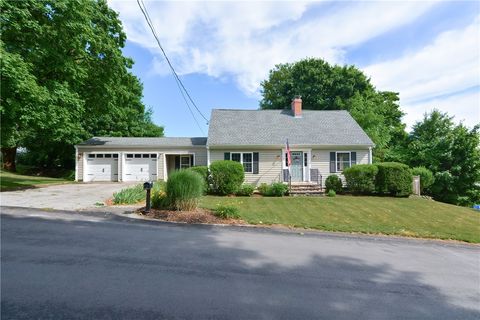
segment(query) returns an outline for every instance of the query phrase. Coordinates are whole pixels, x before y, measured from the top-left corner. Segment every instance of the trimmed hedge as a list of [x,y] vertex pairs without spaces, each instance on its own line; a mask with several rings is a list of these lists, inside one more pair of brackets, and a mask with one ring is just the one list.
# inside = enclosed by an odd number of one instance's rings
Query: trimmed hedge
[[434,183],[435,179],[433,173],[428,169],[424,167],[414,167],[416,168],[412,168],[412,175],[416,176],[420,176],[420,190],[422,195],[426,190],[428,190],[430,186]]
[[408,196],[412,191],[412,174],[411,170],[407,165],[399,163],[393,162],[377,163],[378,172],[375,180],[376,190],[379,194],[392,195],[390,196],[403,197]]
[[326,189],[327,193],[331,190],[336,191],[334,192],[338,193],[342,192],[343,185],[341,179],[337,175],[333,174],[333,175],[328,176],[325,182]]
[[174,172],[170,175],[166,184],[166,194],[167,198],[166,200],[169,206],[176,210],[183,211],[190,211],[196,209],[199,198],[203,195],[204,182],[200,174],[190,170],[182,170]]
[[353,193],[358,194],[372,194],[375,190],[375,179],[378,172],[378,168],[376,165],[366,164],[362,164],[360,165],[355,165],[351,167],[344,170],[343,173],[345,177],[347,186],[349,190]]
[[256,187],[250,184],[242,184],[238,190],[237,189],[236,195],[239,196],[251,196],[254,192],[255,188]]
[[244,180],[244,172],[243,165],[239,162],[228,160],[214,161],[210,166],[211,179],[213,192],[222,195],[234,194],[239,189],[242,184]]

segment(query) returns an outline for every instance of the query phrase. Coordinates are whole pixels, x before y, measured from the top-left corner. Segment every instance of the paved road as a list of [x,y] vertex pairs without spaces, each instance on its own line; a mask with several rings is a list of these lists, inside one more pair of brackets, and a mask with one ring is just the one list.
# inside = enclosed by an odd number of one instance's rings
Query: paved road
[[222,227],[175,225],[128,220],[109,215],[49,212],[34,209],[2,208],[1,223],[1,319],[320,319],[478,319],[480,315],[479,247],[418,241],[332,235],[304,234]]
[[8,206],[40,208],[46,208],[64,210],[76,210],[95,207],[95,204],[99,202],[101,203],[112,197],[113,193],[118,191],[132,184],[133,183],[115,183],[81,183],[57,185],[47,186],[16,191],[0,192],[0,201],[2,206]]

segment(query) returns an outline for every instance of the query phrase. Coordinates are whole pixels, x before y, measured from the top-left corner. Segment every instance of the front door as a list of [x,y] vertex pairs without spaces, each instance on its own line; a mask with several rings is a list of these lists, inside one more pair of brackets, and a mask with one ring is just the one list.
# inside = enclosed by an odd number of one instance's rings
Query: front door
[[294,182],[299,182],[303,181],[303,152],[299,151],[292,151],[291,154],[292,159],[291,170],[291,181]]

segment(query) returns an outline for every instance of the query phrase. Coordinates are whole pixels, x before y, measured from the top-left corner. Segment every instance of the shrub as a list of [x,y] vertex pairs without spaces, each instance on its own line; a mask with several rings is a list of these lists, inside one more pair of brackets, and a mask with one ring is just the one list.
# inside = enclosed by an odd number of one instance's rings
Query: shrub
[[197,207],[199,198],[203,195],[204,182],[201,176],[196,172],[189,170],[180,170],[172,173],[169,178],[166,185],[166,191],[168,204],[175,210],[188,211],[194,210]]
[[167,209],[171,206],[169,204],[167,195],[165,191],[154,191],[151,196],[151,207],[155,209]]
[[288,190],[288,185],[285,184],[280,182],[275,182],[270,185],[267,188],[264,195],[266,196],[277,197],[281,197],[287,194]]
[[393,196],[402,197],[407,196],[411,193],[412,189],[412,174],[410,169],[407,165],[399,163],[393,162],[377,163],[378,171],[375,183],[377,192],[381,194],[387,194]]
[[341,180],[337,175],[333,174],[333,175],[328,176],[325,182],[326,190],[327,192],[331,190],[333,190],[337,193],[341,192],[343,187],[342,185],[342,181]]
[[144,190],[143,191],[143,186],[144,185],[141,184],[126,188],[125,188],[116,193],[113,194],[113,203],[116,204],[134,204],[139,202],[143,199],[145,199],[146,194]]
[[212,182],[212,188],[214,192],[223,195],[233,194],[239,189],[242,184],[244,180],[244,171],[243,166],[239,162],[228,160],[223,160],[221,161],[217,161],[212,163],[210,167],[211,176]]
[[330,197],[334,197],[336,196],[336,192],[332,189],[328,191],[327,196]]
[[237,207],[226,205],[220,205],[216,207],[214,211],[214,215],[223,219],[236,219],[240,218],[239,210]]
[[368,164],[361,165],[356,165],[346,169],[343,172],[346,180],[347,186],[353,193],[362,194],[369,194],[375,192],[375,178],[378,172],[377,166]]
[[258,192],[263,195],[266,195],[267,192],[269,187],[267,183],[261,183],[260,186],[257,187]]
[[188,169],[189,170],[196,172],[200,174],[204,182],[204,193],[205,195],[208,191],[209,187],[209,174],[208,167],[206,166],[195,166]]
[[253,193],[255,189],[255,188],[253,185],[249,184],[244,184],[237,190],[236,195],[239,196],[251,196]]
[[412,168],[412,175],[416,176],[420,176],[420,190],[422,194],[433,184],[435,179],[433,173],[428,169],[424,167],[414,167],[416,168]]

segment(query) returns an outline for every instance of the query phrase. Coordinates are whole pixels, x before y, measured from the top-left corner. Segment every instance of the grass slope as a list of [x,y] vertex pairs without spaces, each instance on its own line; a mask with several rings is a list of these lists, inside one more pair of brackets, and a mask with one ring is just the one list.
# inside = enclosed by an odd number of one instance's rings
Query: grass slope
[[207,196],[202,198],[201,206],[212,210],[219,205],[232,205],[238,207],[241,218],[251,224],[280,224],[289,226],[334,231],[372,233],[418,237],[445,239],[452,239],[476,243],[480,242],[480,212],[470,209],[419,198],[361,197],[348,196],[326,197],[285,197],[281,198],[259,197],[238,197],[234,198]]
[[51,184],[55,184],[68,183],[72,181],[66,179],[37,176],[24,175],[1,170],[0,173],[0,191],[6,191],[13,190],[30,188],[34,187],[38,185]]

